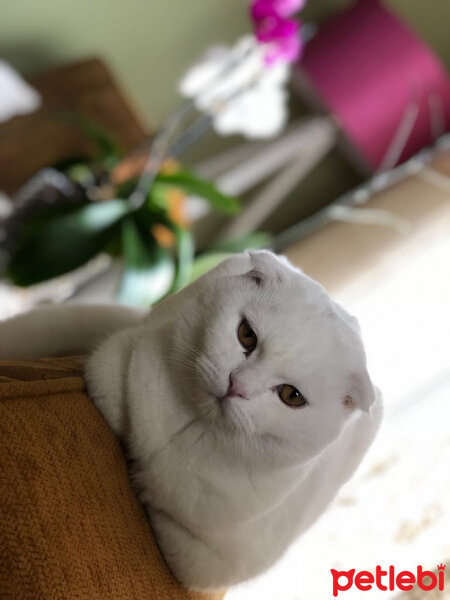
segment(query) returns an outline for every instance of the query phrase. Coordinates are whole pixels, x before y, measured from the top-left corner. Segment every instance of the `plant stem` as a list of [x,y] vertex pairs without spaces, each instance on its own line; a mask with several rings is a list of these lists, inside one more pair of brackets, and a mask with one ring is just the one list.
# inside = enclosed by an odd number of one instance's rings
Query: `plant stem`
[[[195,111],[195,99],[190,99],[184,103],[170,115],[167,121],[156,135],[151,145],[147,159],[136,187],[129,199],[130,204],[136,209],[144,204],[150,189],[164,161],[168,155],[178,156],[210,129],[214,115],[225,107],[227,102],[243,92],[247,86],[242,86],[225,100],[220,108],[213,109],[202,115],[191,124],[171,143],[171,138],[182,124]],[[204,86],[205,90],[219,82],[234,69],[254,51],[254,47],[247,47],[231,54],[228,60],[214,77]],[[204,90],[199,90],[201,94]]]
[[211,128],[212,122],[212,115],[208,113],[202,115],[192,124],[175,140],[170,149],[170,156],[177,157],[179,156],[206,133]]
[[170,146],[170,138],[179,126],[195,108],[194,102],[190,100],[185,102],[171,115],[162,128],[156,135],[151,145],[147,160],[141,174],[136,187],[129,199],[130,204],[136,209],[143,205],[153,182],[163,163],[168,154]]

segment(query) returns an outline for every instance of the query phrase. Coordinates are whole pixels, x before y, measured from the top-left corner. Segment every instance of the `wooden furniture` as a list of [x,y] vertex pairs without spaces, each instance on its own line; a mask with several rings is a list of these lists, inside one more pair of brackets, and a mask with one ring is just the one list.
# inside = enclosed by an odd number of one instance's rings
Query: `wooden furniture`
[[148,135],[145,127],[138,117],[107,67],[101,60],[95,58],[50,70],[30,80],[31,85],[42,95],[42,108],[31,114],[14,118],[0,125],[0,189],[12,194],[31,176],[40,169],[73,156],[91,154],[95,149],[76,127],[56,118],[57,111],[74,111],[97,123],[111,133],[125,151],[129,151],[144,141]]

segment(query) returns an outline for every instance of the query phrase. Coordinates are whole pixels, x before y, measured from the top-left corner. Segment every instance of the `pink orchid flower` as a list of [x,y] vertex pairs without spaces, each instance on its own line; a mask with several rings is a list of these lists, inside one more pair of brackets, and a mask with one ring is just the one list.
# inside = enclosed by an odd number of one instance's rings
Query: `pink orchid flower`
[[301,40],[299,34],[300,26],[297,21],[290,19],[285,19],[275,16],[269,16],[255,23],[255,35],[259,42],[268,45],[267,52],[265,58],[267,64],[271,64],[280,60],[284,62],[294,62],[298,57],[301,50]]
[[276,16],[284,18],[288,17],[301,10],[307,0],[254,0],[251,5],[250,11],[253,20],[257,21],[272,16]]

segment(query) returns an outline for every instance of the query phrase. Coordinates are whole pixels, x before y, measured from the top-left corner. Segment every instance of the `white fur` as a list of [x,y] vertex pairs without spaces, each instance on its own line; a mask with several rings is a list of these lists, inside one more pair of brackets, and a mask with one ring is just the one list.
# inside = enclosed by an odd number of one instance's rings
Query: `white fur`
[[122,306],[110,305],[79,305],[61,304],[59,305],[47,305],[24,314],[20,314],[0,323],[0,358],[13,359],[39,358],[56,356],[84,354],[93,350],[100,340],[116,331],[140,322],[145,314],[142,310]]
[[[177,578],[188,587],[203,589],[230,586],[261,573],[279,559],[290,544],[319,517],[344,482],[352,475],[378,430],[382,412],[381,397],[370,381],[365,364],[365,356],[357,322],[330,298],[321,286],[283,260],[268,252],[252,252],[234,256],[184,290],[157,305],[144,320],[131,311],[122,313],[122,325],[129,320],[133,326],[109,337],[88,359],[86,374],[90,395],[114,431],[124,439],[133,462],[131,478],[148,515],[167,563]],[[295,385],[310,402],[303,408],[290,408],[281,402],[274,387],[284,383]],[[258,335],[257,348],[246,358],[237,337],[237,329],[244,316]],[[220,401],[227,391],[230,374],[240,379],[248,399],[233,397]],[[24,349],[27,335],[22,323],[33,324],[33,316],[15,319],[14,334]],[[8,322],[0,326],[0,352],[6,353],[5,331],[12,336]],[[96,340],[99,335],[94,308],[92,318],[86,313],[85,331],[93,326]],[[67,320],[74,308],[65,307]]]

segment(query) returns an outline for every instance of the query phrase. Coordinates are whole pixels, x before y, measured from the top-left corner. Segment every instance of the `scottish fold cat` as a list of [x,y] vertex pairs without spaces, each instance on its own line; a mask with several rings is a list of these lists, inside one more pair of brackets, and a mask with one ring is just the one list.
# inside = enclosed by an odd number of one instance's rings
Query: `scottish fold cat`
[[224,588],[260,574],[280,558],[291,543],[317,519],[357,467],[379,428],[382,411],[381,397],[369,378],[357,321],[327,295],[322,287],[283,259],[265,251],[236,254],[186,288],[158,304],[148,314],[123,307],[93,307],[62,305],[38,310],[0,323],[0,357],[15,358],[91,352],[86,365],[86,379],[90,396],[115,433],[123,439],[132,460],[130,476],[133,485],[147,511],[154,533],[170,570],[187,587],[199,589]]

